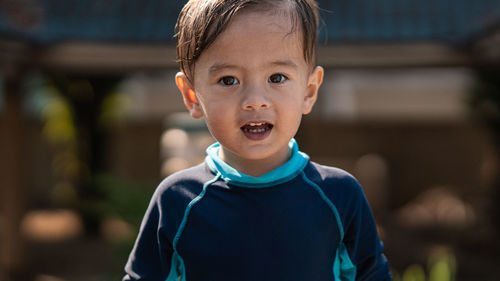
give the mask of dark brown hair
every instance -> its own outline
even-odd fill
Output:
[[[209,47],[224,30],[232,19],[238,12],[247,8],[265,9],[269,8],[273,8],[277,11],[284,11],[291,16],[293,31],[300,30],[302,34],[302,45],[305,61],[313,67],[316,63],[316,45],[318,30],[318,8],[315,0],[190,0],[184,7],[179,15],[175,28],[177,58],[181,71],[185,73],[190,82],[194,83],[194,67],[196,61],[204,50]]]

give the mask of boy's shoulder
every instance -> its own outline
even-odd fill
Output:
[[[155,196],[165,196],[166,194],[179,193],[183,194],[192,193],[198,193],[202,188],[203,184],[213,178],[215,176],[211,172],[208,167],[205,163],[202,163],[186,169],[181,170],[170,175],[163,179],[156,189],[155,192]]]
[[[354,176],[345,170],[335,167],[319,164],[310,160],[310,164],[304,170],[306,176],[323,190],[328,197],[345,198],[354,198],[361,199],[365,197],[361,186]]]
[[[346,227],[352,222],[354,217],[361,215],[367,210],[368,203],[362,187],[354,176],[342,169],[310,162],[310,163],[306,168],[306,176],[320,187],[328,199],[334,204],[340,215],[345,227]]]
[[[310,160],[310,164],[306,167],[305,172],[307,176],[311,178],[314,182],[319,183],[333,183],[345,185],[352,185],[359,186],[358,182],[354,176],[348,172],[340,168],[324,165],[311,161]]]
[[[164,178],[160,184],[160,186],[174,184],[180,182],[190,181],[203,182],[209,180],[214,177],[213,173],[212,173],[204,161],[194,166],[184,169],[178,171]]]

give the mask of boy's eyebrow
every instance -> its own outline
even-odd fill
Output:
[[[241,68],[238,66],[233,64],[223,63],[216,63],[211,66],[208,68],[209,73],[216,73],[225,69],[236,69]],[[298,68],[298,65],[292,60],[278,60],[270,62],[270,65],[277,66],[281,66],[290,67],[296,69]]]
[[[290,60],[279,60],[271,62],[271,65],[279,66],[283,66],[295,68],[298,68],[298,66],[294,61]]]
[[[231,69],[238,68],[238,66],[230,64],[224,63],[216,63],[211,66],[210,66],[208,70],[210,74],[211,73],[218,72],[225,69]]]

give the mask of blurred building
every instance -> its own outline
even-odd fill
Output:
[[[341,0],[335,1],[319,1],[322,18],[318,63],[325,67],[326,75],[314,112],[305,118],[297,137],[302,149],[318,162],[342,167],[355,174],[360,180],[376,211],[399,208],[423,191],[435,186],[451,186],[461,196],[475,201],[478,193],[488,189],[489,179],[498,172],[495,168],[494,145],[485,129],[472,114],[468,102],[479,71],[500,69],[500,4],[494,0],[460,1]],[[122,178],[156,184],[162,176],[160,170],[165,169],[160,141],[165,130],[174,126],[168,116],[185,110],[172,78],[177,71],[173,29],[179,11],[185,1],[86,1],[0,0],[0,115],[0,172],[0,265],[0,281],[3,268],[14,268],[23,262],[17,236],[18,222],[27,208],[44,205],[56,179],[52,174],[53,147],[40,137],[45,122],[31,114],[26,106],[30,91],[25,85],[37,77],[63,78],[70,81],[91,81],[93,98],[112,88],[128,101],[122,105],[120,124],[107,129],[106,142],[99,145],[99,171],[113,174]],[[175,142],[163,139],[162,143],[175,148]],[[182,138],[182,133],[169,135]]]

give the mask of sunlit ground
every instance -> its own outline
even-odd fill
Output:
[[[37,211],[32,211],[26,214],[21,224],[21,228],[23,236],[30,240],[39,241],[57,241],[77,238],[83,235],[83,223],[79,215],[72,211],[66,210],[39,210]]]
[[[117,257],[116,244],[127,239],[133,239],[135,233],[130,225],[118,218],[108,218],[103,221],[100,228],[100,233],[98,237],[85,237],[82,219],[75,211],[60,209],[58,210],[37,210],[27,213],[21,222],[21,232],[26,241],[27,260],[29,268],[36,275],[30,280],[39,281],[90,281],[119,280],[117,275],[121,273],[121,268],[124,263],[124,257]]]
[[[424,192],[404,207],[398,212],[397,216],[401,224],[409,226],[420,227],[426,227],[435,225],[459,227],[465,227],[474,223],[476,219],[476,214],[472,207],[454,193],[452,187],[440,186],[442,187],[436,187]]]

